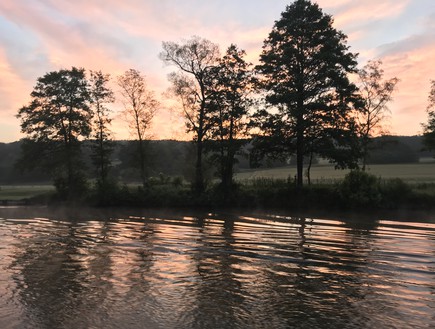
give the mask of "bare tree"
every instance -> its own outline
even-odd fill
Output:
[[[136,136],[138,143],[139,166],[143,187],[147,188],[146,157],[145,142],[147,138],[147,134],[150,128],[152,120],[156,113],[159,103],[155,98],[153,92],[148,90],[145,77],[138,70],[130,69],[122,75],[118,77],[118,85],[121,89],[120,92],[123,98],[124,111],[123,113],[131,132]]]
[[[392,99],[392,94],[396,88],[399,79],[395,77],[390,79],[383,80],[384,71],[381,67],[383,62],[379,60],[374,60],[368,62],[362,69],[358,71],[359,81],[359,88],[363,103],[361,110],[357,112],[357,117],[360,129],[362,144],[363,160],[362,169],[365,170],[370,143],[373,136],[381,134],[385,132],[384,122],[391,114],[387,105]]]
[[[173,42],[163,42],[163,52],[160,53],[160,57],[166,64],[173,65],[179,70],[170,75],[169,80],[173,83],[172,91],[180,100],[185,115],[187,128],[189,132],[193,132],[196,145],[195,183],[194,187],[197,193],[201,193],[204,189],[203,169],[202,166],[203,144],[206,139],[212,124],[210,107],[211,97],[213,93],[212,80],[210,76],[212,69],[216,64],[219,57],[219,51],[218,46],[208,40],[197,37],[192,37],[191,39],[181,44]]]

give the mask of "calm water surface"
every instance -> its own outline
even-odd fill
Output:
[[[422,222],[400,222],[391,220],[357,221],[263,215],[252,216],[215,214],[188,216],[181,214],[148,214],[137,211],[119,211],[106,214],[80,210],[55,211],[44,209],[2,208],[0,212],[0,328],[435,328],[435,224]]]

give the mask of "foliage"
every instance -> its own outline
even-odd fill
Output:
[[[423,134],[423,141],[426,148],[427,149],[432,151],[435,150],[435,109],[434,111],[435,105],[435,80],[431,80],[431,88],[428,99],[427,113],[428,115],[428,122],[425,124],[423,124],[424,131]]]
[[[139,166],[142,182],[144,189],[147,185],[146,158],[145,142],[149,128],[159,105],[158,101],[156,100],[152,91],[148,90],[145,78],[138,70],[130,69],[122,75],[118,77],[118,85],[120,88],[123,99],[124,111],[123,113],[131,131],[137,139],[138,143],[137,142],[138,147],[137,151],[139,156]]]
[[[355,123],[350,115],[354,105],[359,100],[356,96],[356,86],[349,81],[348,74],[356,70],[356,55],[349,52],[346,43],[347,36],[332,27],[333,19],[328,15],[324,14],[318,5],[306,0],[297,0],[282,13],[281,19],[276,22],[271,33],[265,41],[260,59],[261,63],[257,68],[260,74],[260,86],[266,91],[266,102],[275,108],[275,112],[259,111],[255,117],[257,125],[262,133],[257,135],[256,144],[268,149],[268,152],[297,154],[297,183],[300,188],[303,182],[303,159],[305,155],[317,153],[336,162],[341,167],[345,166],[356,167],[357,149]]]
[[[397,208],[399,207],[408,201],[412,193],[412,190],[409,184],[406,184],[402,179],[398,178],[387,180],[383,182],[380,187],[382,198],[382,208]]]
[[[358,71],[359,81],[359,89],[363,103],[361,109],[355,113],[358,121],[359,133],[361,137],[362,147],[362,169],[365,170],[367,159],[369,152],[369,146],[372,139],[375,135],[384,134],[385,130],[384,121],[388,118],[390,113],[387,105],[392,99],[392,95],[399,80],[395,77],[387,80],[383,80],[384,71],[381,67],[382,63],[379,59],[378,61],[369,61],[363,68]]]
[[[245,51],[238,49],[236,45],[231,45],[227,50],[226,54],[221,58],[212,72],[214,93],[212,99],[212,105],[214,125],[211,126],[211,139],[216,143],[210,143],[213,152],[212,160],[220,164],[218,173],[221,180],[223,193],[225,198],[229,194],[233,184],[233,167],[236,161],[235,157],[245,142],[241,137],[245,137],[247,126],[248,109],[251,103],[248,95],[251,91],[252,81],[250,68],[250,64],[244,61]]]
[[[347,174],[342,182],[339,186],[339,190],[341,195],[341,199],[345,206],[350,208],[355,207],[366,207],[377,208],[381,203],[382,198],[380,184],[380,180],[375,176],[367,173],[366,171],[354,170]]]
[[[214,91],[211,87],[212,80],[211,73],[219,58],[219,51],[218,46],[208,40],[197,37],[193,37],[181,44],[173,42],[163,42],[163,51],[159,56],[166,64],[173,65],[179,70],[169,75],[169,79],[172,84],[171,93],[179,99],[186,121],[187,131],[193,132],[196,145],[195,179],[194,188],[197,193],[202,193],[205,187],[204,184],[202,163],[203,161],[203,143],[207,140],[209,131],[212,125],[210,101]]]
[[[93,132],[94,142],[92,146],[92,157],[93,163],[96,169],[98,184],[105,186],[111,164],[111,156],[114,150],[114,145],[111,139],[111,132],[109,128],[111,123],[110,112],[106,105],[107,103],[111,103],[115,100],[113,91],[107,86],[110,80],[110,76],[104,74],[100,71],[91,71],[90,76],[90,91],[93,113]]]
[[[43,165],[53,173],[56,180],[62,180],[62,191],[66,197],[70,198],[80,194],[83,187],[81,183],[82,169],[80,146],[80,139],[89,137],[91,130],[90,120],[92,116],[92,112],[89,106],[89,90],[84,68],[73,68],[69,70],[65,69],[48,73],[37,79],[37,83],[31,94],[32,99],[29,105],[21,107],[17,116],[21,121],[21,131],[27,135],[28,141],[23,144],[24,160],[32,159],[31,166]]]

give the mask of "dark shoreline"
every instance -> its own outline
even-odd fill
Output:
[[[384,210],[369,210],[363,211],[353,210],[303,209],[293,210],[289,209],[241,208],[231,208],[225,207],[221,208],[187,207],[101,207],[57,204],[59,205],[20,205],[0,206],[0,219],[17,218],[26,219],[54,217],[59,220],[84,221],[94,220],[101,221],[120,220],[125,219],[143,221],[167,217],[176,220],[188,216],[202,219],[213,218],[237,220],[241,217],[253,217],[268,220],[288,222],[292,222],[304,219],[313,219],[336,220],[364,225],[365,224],[372,225],[377,222],[381,221],[420,222],[435,223],[435,209],[411,209],[407,208]]]

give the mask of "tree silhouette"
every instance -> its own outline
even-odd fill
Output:
[[[90,76],[90,94],[92,103],[91,107],[93,110],[93,130],[94,144],[92,148],[92,159],[96,169],[97,175],[97,184],[103,191],[107,184],[107,179],[109,170],[111,163],[111,154],[113,153],[114,147],[111,137],[111,132],[109,128],[112,119],[109,116],[110,111],[105,104],[111,103],[115,100],[113,91],[107,86],[110,80],[110,76],[99,71],[91,71]]]
[[[138,144],[139,166],[143,187],[147,188],[146,157],[146,153],[145,144],[148,132],[152,121],[159,105],[158,101],[155,98],[153,92],[147,89],[146,81],[144,76],[139,71],[131,68],[122,75],[118,77],[118,84],[121,90],[121,94],[123,97],[124,112],[123,113],[131,131],[135,134]]]
[[[213,123],[211,117],[210,100],[214,92],[211,86],[211,79],[210,75],[213,67],[216,65],[219,58],[219,51],[218,46],[208,40],[197,37],[193,37],[181,44],[173,42],[163,42],[163,52],[160,53],[160,58],[166,63],[174,66],[179,70],[168,77],[172,84],[172,93],[180,100],[186,121],[187,130],[194,133],[194,139],[196,146],[196,153],[195,176],[194,188],[196,193],[200,193],[204,190],[203,167],[202,169],[203,155],[203,145],[208,136],[209,131]]]
[[[387,80],[383,80],[384,71],[381,67],[382,63],[379,59],[376,61],[369,61],[358,73],[360,85],[359,86],[360,93],[363,100],[362,110],[356,112],[360,131],[362,146],[362,169],[365,170],[371,139],[374,135],[383,133],[384,126],[383,122],[389,115],[389,110],[387,105],[392,99],[392,95],[399,80],[395,77]]]
[[[54,177],[57,190],[70,199],[83,191],[84,185],[84,179],[82,173],[83,166],[81,162],[80,140],[89,136],[91,132],[91,127],[90,123],[92,114],[89,104],[89,88],[84,69],[73,67],[69,70],[64,69],[47,73],[43,77],[37,78],[37,83],[31,94],[32,99],[29,105],[22,107],[19,111],[17,117],[21,119],[21,131],[27,135],[27,141],[24,145],[23,151],[25,152],[24,159],[30,160],[29,155],[34,158],[28,164],[32,167],[45,164]]]
[[[354,129],[354,123],[349,115],[356,100],[355,95],[356,87],[348,80],[348,74],[356,70],[356,54],[350,53],[346,44],[346,35],[334,29],[332,17],[323,13],[319,6],[307,0],[297,0],[283,12],[280,20],[276,21],[271,33],[265,41],[257,70],[260,74],[260,86],[266,92],[266,102],[274,108],[274,112],[261,111],[257,113],[258,126],[264,132],[256,139],[268,141],[268,150],[280,153],[296,153],[297,173],[297,186],[301,187],[303,183],[304,156],[309,155],[314,152],[323,153],[334,162],[339,161],[339,165],[355,166],[355,162],[348,156],[341,156],[351,149],[346,141]]]
[[[435,109],[434,111],[435,105],[435,80],[431,80],[431,88],[429,93],[427,110],[428,116],[428,122],[425,124],[423,124],[424,131],[423,134],[423,140],[425,147],[429,150],[435,150]]]
[[[252,87],[252,72],[250,69],[251,64],[247,63],[244,59],[245,51],[238,49],[236,45],[231,45],[228,49],[215,68],[212,76],[214,80],[213,85],[215,92],[213,98],[212,106],[214,115],[213,120],[215,123],[211,128],[211,138],[218,143],[212,143],[216,152],[214,157],[220,163],[219,174],[225,198],[228,197],[233,183],[233,168],[235,161],[235,156],[245,141],[239,138],[246,136],[248,109],[251,103],[249,97]]]

